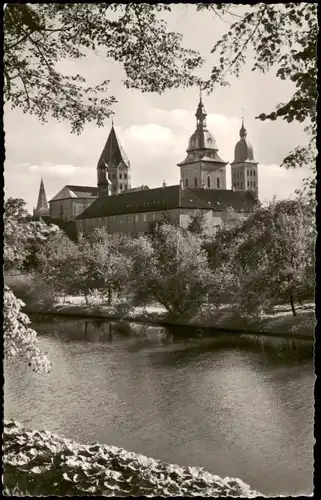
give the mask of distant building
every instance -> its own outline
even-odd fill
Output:
[[[184,188],[179,185],[164,187],[112,196],[100,197],[84,212],[76,218],[77,233],[88,234],[98,227],[105,227],[109,233],[123,233],[132,236],[142,233],[150,233],[154,223],[165,218],[172,224],[187,228],[191,215],[201,212],[205,214],[208,228],[208,232],[215,232],[217,227],[221,225],[230,208],[237,212],[248,214],[252,211],[256,203],[255,196],[249,191],[216,190],[206,190],[202,188]]]
[[[68,222],[73,220],[85,210],[97,199],[98,193],[98,187],[66,185],[49,201],[50,209],[50,215],[52,219],[59,219],[65,222]]]
[[[168,186],[163,181],[163,187],[153,189],[133,188],[119,189],[120,174],[128,173],[127,180],[129,179],[129,162],[124,152],[120,147],[113,126],[97,168],[98,172],[99,195],[97,200],[76,218],[77,232],[87,234],[99,227],[103,227],[112,233],[123,233],[134,236],[140,233],[149,233],[156,222],[165,218],[173,224],[187,228],[191,216],[200,211],[205,215],[208,232],[213,233],[222,223],[231,209],[235,212],[249,215],[257,203],[257,187],[247,184],[247,176],[242,184],[235,183],[232,190],[226,189],[226,162],[218,154],[218,148],[214,138],[207,128],[206,121],[207,114],[201,98],[196,113],[196,129],[188,143],[186,158],[180,164],[180,185]],[[255,169],[257,178],[257,164],[253,159],[253,151],[250,145],[244,138],[244,125],[242,121],[241,138],[235,149],[235,156],[232,168],[246,176],[249,168]],[[115,170],[108,169],[109,164],[121,166],[116,170],[115,177],[111,177]],[[102,158],[104,158],[105,169],[102,168]],[[113,164],[111,157],[116,158]]]
[[[42,179],[41,181],[37,207],[34,211],[35,215],[45,215],[74,237],[79,232],[87,234],[99,227],[105,227],[109,232],[133,235],[150,232],[157,221],[164,219],[187,229],[191,216],[199,212],[204,213],[208,232],[214,233],[231,211],[245,215],[250,214],[258,203],[258,164],[254,159],[253,148],[248,140],[243,118],[240,133],[240,139],[235,146],[234,159],[231,164],[232,176],[232,189],[226,189],[226,167],[228,163],[219,156],[217,143],[207,127],[206,120],[207,114],[201,97],[196,112],[196,129],[189,139],[185,159],[178,164],[180,171],[180,184],[167,187],[165,180],[162,187],[151,189],[147,186],[131,187],[131,168],[129,160],[116,134],[113,123],[106,142],[97,164],[97,187],[68,185],[63,188],[50,200],[48,206]]]

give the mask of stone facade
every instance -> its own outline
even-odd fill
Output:
[[[80,219],[76,220],[77,232],[87,235],[97,228],[104,228],[110,233],[121,233],[133,237],[143,233],[151,233],[151,228],[153,223],[158,222],[166,218],[172,225],[176,225],[187,229],[192,216],[201,213],[205,215],[205,226],[207,234],[214,234],[222,223],[223,218],[221,213],[210,210],[190,209],[173,209],[164,211],[124,214],[105,217],[99,217],[84,219]]]
[[[98,191],[96,187],[72,186],[67,185],[52,199],[49,201],[50,209],[50,215],[52,219],[58,219],[62,221],[67,222],[74,220],[90,206],[97,198]]]

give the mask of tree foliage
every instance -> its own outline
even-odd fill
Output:
[[[177,227],[164,224],[157,228],[153,239],[149,240],[141,237],[140,241],[142,245],[141,257],[136,265],[136,294],[145,299],[152,299],[163,305],[173,317],[182,316],[190,317],[197,313],[206,300],[212,284],[213,276],[208,266],[206,254],[201,245],[201,240],[194,235]]]
[[[167,30],[166,22],[158,17],[163,13],[171,10],[169,5],[161,4],[119,4],[39,3],[37,4],[7,4],[4,13],[4,93],[5,99],[13,108],[17,107],[30,114],[34,114],[44,123],[50,115],[59,121],[64,119],[70,121],[72,132],[80,133],[85,123],[92,121],[99,126],[103,125],[104,119],[112,114],[112,106],[116,101],[115,97],[108,95],[109,79],[93,86],[88,85],[85,78],[79,74],[68,75],[59,69],[62,60],[78,60],[91,53],[120,62],[125,70],[124,85],[128,88],[138,88],[143,91],[152,91],[160,93],[169,88],[193,85],[197,80],[193,71],[203,63],[202,59],[196,51],[182,48],[182,35]]]
[[[88,290],[98,290],[102,296],[107,296],[109,306],[120,292],[128,291],[129,280],[128,279],[131,273],[132,263],[130,256],[124,254],[122,247],[123,238],[118,235],[108,234],[104,229],[100,229],[93,232],[88,241],[84,240],[78,243],[80,253],[79,258],[84,269],[85,275],[85,282]]]
[[[31,269],[37,267],[38,261],[38,254],[42,245],[50,235],[55,234],[60,230],[56,225],[48,225],[42,222],[36,221],[32,221],[26,209],[24,200],[20,199],[15,199],[10,197],[4,204],[4,264],[5,270],[16,269],[14,270]]]
[[[55,290],[57,294],[65,295],[69,293],[79,293],[78,284],[82,282],[81,268],[78,257],[78,250],[77,245],[73,242],[61,231],[59,231],[48,239],[42,247],[38,255],[39,261],[39,266],[37,271],[42,280],[44,281]]]
[[[240,16],[234,4],[199,4],[198,9],[209,9],[226,21],[231,20],[230,27],[220,40],[216,43],[212,50],[216,62],[212,70],[211,77],[203,86],[212,91],[216,84],[227,85],[229,76],[234,75],[239,78],[241,69],[249,59],[248,55],[253,55],[252,71],[259,71],[264,73],[272,68],[276,70],[276,77],[282,80],[288,80],[295,83],[296,89],[289,101],[278,105],[276,109],[261,114],[257,117],[261,120],[275,120],[279,118],[283,119],[290,123],[295,120],[301,123],[307,122],[310,141],[307,147],[298,146],[283,161],[284,167],[294,167],[315,162],[316,112],[317,89],[316,70],[316,49],[318,28],[317,17],[317,3],[301,3],[276,4],[260,3],[251,5],[246,13]]]
[[[24,304],[21,300],[16,298],[12,291],[5,285],[4,290],[3,319],[4,345],[4,354],[6,359],[11,359],[17,356],[24,359],[35,372],[50,372],[51,364],[47,356],[38,346],[37,335],[35,331],[29,327],[30,321],[27,315],[20,311]]]
[[[289,201],[272,202],[267,207],[261,207],[249,218],[236,226],[229,228],[222,228],[217,234],[212,242],[207,242],[207,250],[212,270],[220,269],[223,264],[232,278],[231,282],[233,286],[232,302],[246,315],[256,315],[267,311],[276,303],[289,302],[294,316],[296,312],[295,303],[307,298],[314,298],[314,256],[315,228],[313,222],[313,212],[309,204],[300,199]]]
[[[205,214],[200,211],[199,211],[194,214],[195,215],[190,215],[190,220],[187,228],[190,232],[195,234],[199,234],[199,235],[204,233],[206,229],[206,218]]]

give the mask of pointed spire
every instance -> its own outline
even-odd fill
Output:
[[[200,98],[196,113],[195,115],[197,119],[197,127],[199,128],[206,127],[206,118],[207,114],[203,103],[202,100],[202,89],[200,85]]]
[[[245,127],[244,124],[244,120],[243,107],[242,109],[242,125],[240,131],[240,135],[241,139],[245,138],[247,136],[247,132]]]
[[[49,208],[46,196],[43,179],[42,177],[41,179],[38,198],[37,205],[35,210],[35,214],[37,214],[37,215],[41,213],[48,212],[49,210]]]
[[[112,126],[107,140],[99,161],[100,165],[103,161],[109,168],[113,163],[116,167],[122,161],[129,166],[129,160],[118,138],[112,121]]]

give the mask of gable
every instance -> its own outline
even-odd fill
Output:
[[[67,185],[54,196],[49,202],[65,199],[74,198],[94,198],[98,196],[98,187],[82,186]]]
[[[71,192],[68,186],[64,186],[50,201],[50,202],[63,199],[74,197],[76,197],[76,195]]]

